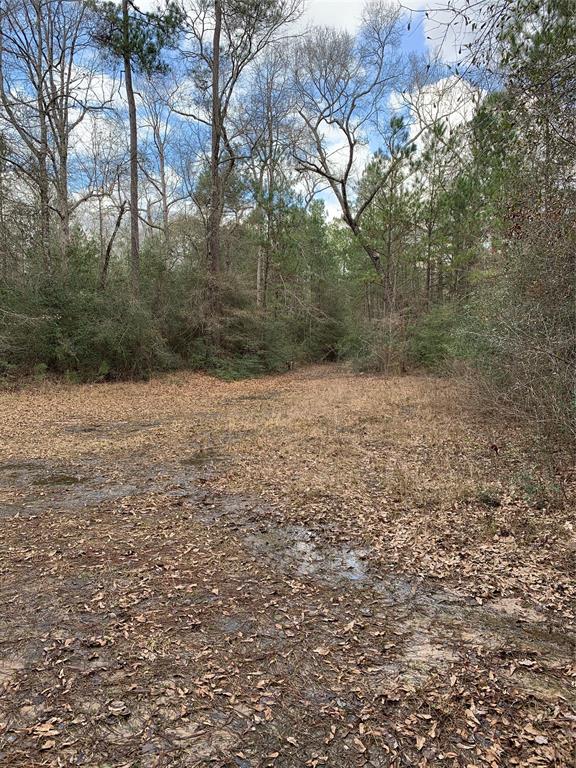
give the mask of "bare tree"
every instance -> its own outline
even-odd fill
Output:
[[[102,108],[92,91],[93,63],[89,56],[90,42],[86,25],[87,8],[84,3],[65,0],[7,0],[0,8],[0,116],[19,149],[10,158],[11,164],[37,187],[39,202],[39,249],[46,267],[50,267],[50,212],[57,214],[61,261],[65,263],[69,246],[71,214],[81,201],[77,199],[71,203],[69,191],[69,161],[72,136],[90,110]]]
[[[194,108],[180,111],[204,124],[210,130],[210,207],[208,219],[207,248],[208,264],[213,275],[219,274],[222,266],[220,235],[226,187],[230,180],[239,157],[231,117],[234,106],[234,98],[243,74],[252,63],[270,44],[278,39],[286,25],[299,17],[302,11],[302,0],[192,0],[188,7],[187,20],[189,47],[187,54],[197,83],[199,96]]]
[[[260,241],[257,256],[256,281],[256,306],[266,307],[268,279],[272,255],[275,248],[275,220],[282,208],[282,196],[291,185],[292,159],[294,146],[297,139],[295,120],[295,106],[287,56],[283,48],[270,48],[253,69],[242,107],[237,110],[237,133],[243,137],[248,157],[246,163],[247,176],[249,180],[258,218],[262,220]]]
[[[166,259],[170,257],[170,209],[188,197],[184,181],[175,165],[180,165],[180,145],[183,141],[189,152],[189,143],[184,141],[184,128],[174,110],[179,98],[180,85],[174,77],[144,77],[138,87],[141,104],[141,125],[149,133],[143,143],[140,164],[151,194],[150,202],[153,209],[160,207],[160,222],[153,217],[149,223],[152,228],[161,231]]]
[[[294,81],[299,106],[298,110],[307,140],[302,142],[296,152],[296,163],[299,171],[316,176],[324,180],[338,201],[344,221],[368,256],[378,275],[383,274],[381,253],[366,236],[362,226],[363,217],[390,176],[410,152],[415,141],[427,128],[427,124],[417,123],[416,130],[409,133],[404,143],[390,140],[398,129],[398,123],[390,119],[390,99],[393,94],[401,99],[399,113],[416,105],[403,102],[401,94],[405,80],[399,48],[400,38],[400,10],[381,1],[367,3],[364,9],[360,28],[356,36],[329,28],[316,28],[294,47]],[[373,179],[373,187],[365,188],[361,201],[357,195],[359,174],[362,170],[362,154],[366,154],[370,137],[377,138],[393,148],[386,169]]]

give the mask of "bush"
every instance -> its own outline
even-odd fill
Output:
[[[405,341],[403,329],[399,324],[389,324],[384,321],[377,323],[352,324],[341,340],[338,347],[339,357],[351,363],[354,369],[363,372],[385,372],[390,373],[403,371],[405,364]]]
[[[459,345],[458,331],[461,321],[461,314],[457,306],[453,304],[447,304],[434,307],[426,314],[420,318],[407,329],[407,338],[406,353],[408,366],[422,368],[436,372],[443,372],[452,361],[461,355],[463,351]]]
[[[12,296],[18,307],[18,312],[8,313],[0,343],[0,355],[11,368],[15,367],[25,373],[50,372],[62,374],[74,372],[83,380],[117,377],[140,377],[148,375],[152,370],[172,368],[179,363],[178,358],[169,351],[150,314],[142,305],[127,301],[119,291],[107,293],[84,291],[51,286],[37,296]],[[4,307],[10,299],[2,296]]]

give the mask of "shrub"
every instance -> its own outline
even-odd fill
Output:
[[[407,343],[406,347],[407,363],[412,366],[438,372],[444,371],[449,363],[461,354],[462,350],[458,348],[458,343],[456,335],[461,319],[458,307],[453,304],[437,305],[407,328]]]

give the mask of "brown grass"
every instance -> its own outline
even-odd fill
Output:
[[[479,412],[462,381],[427,377],[354,376],[334,367],[317,367],[278,377],[228,384],[203,375],[180,374],[138,383],[81,386],[45,385],[0,396],[0,608],[0,765],[12,768],[87,764],[92,768],[180,768],[203,765],[290,768],[297,766],[373,766],[570,765],[574,665],[569,657],[575,616],[573,505],[558,503],[528,451],[528,436]],[[317,553],[338,564],[351,548],[367,559],[365,580],[354,585],[339,573],[327,581],[282,563],[296,529],[313,533]],[[88,496],[118,487],[120,496]]]

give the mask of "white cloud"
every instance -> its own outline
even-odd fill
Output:
[[[392,94],[390,102],[392,109],[396,110],[404,107],[408,109],[412,118],[409,136],[413,139],[421,133],[422,129],[432,125],[436,122],[442,122],[451,131],[455,130],[458,126],[470,121],[485,94],[463,78],[452,75],[430,83],[425,84],[405,94]]]
[[[330,26],[353,30],[360,24],[360,16],[363,4],[361,0],[309,0],[305,13],[305,21],[311,25],[320,26]]]
[[[307,24],[321,26],[333,26],[342,28],[353,29],[358,26],[363,4],[362,0],[307,0],[303,20]],[[140,0],[137,4],[142,11],[153,11],[163,4],[157,0]]]
[[[327,219],[331,221],[342,218],[342,210],[340,205],[332,193],[325,192],[320,195],[320,197],[323,201]]]
[[[471,30],[471,23],[479,19],[482,7],[482,3],[471,3],[467,0],[413,0],[407,3],[407,7],[413,11],[413,23],[421,23],[431,57],[441,62],[453,64],[459,62],[466,56],[467,46],[473,39],[473,34]],[[460,11],[464,12],[470,23],[465,25],[464,15],[460,15]]]
[[[324,136],[326,151],[332,169],[335,175],[339,175],[343,172],[348,161],[350,153],[349,146],[344,135],[337,126],[328,126],[324,132]],[[352,171],[353,177],[359,178],[370,158],[372,154],[368,144],[361,144],[356,147],[354,155],[354,163]]]

